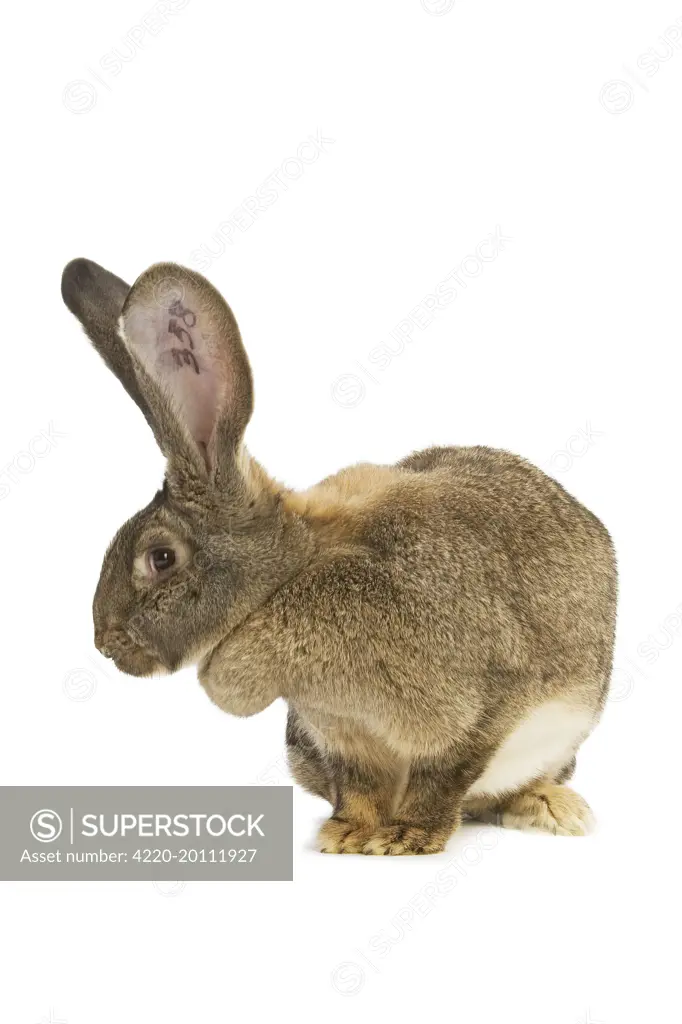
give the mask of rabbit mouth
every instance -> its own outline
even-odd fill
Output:
[[[112,655],[112,659],[117,668],[126,674],[136,677],[142,677],[167,674],[168,670],[164,664],[156,657],[141,648],[134,648]]]
[[[104,656],[111,659],[119,670],[131,676],[140,677],[163,674],[167,674],[168,668],[157,655],[136,642],[125,632],[121,630],[114,630],[104,637],[96,636],[96,645]]]

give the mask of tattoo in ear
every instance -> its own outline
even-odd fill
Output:
[[[170,350],[176,365],[181,368],[184,365],[191,365],[198,376],[201,373],[196,358],[192,352],[185,349],[174,348]]]
[[[170,350],[176,366],[180,368],[190,365],[198,376],[201,372],[193,351],[194,343],[189,329],[196,325],[196,314],[191,310],[183,306],[180,301],[176,301],[170,307],[168,311],[172,316],[168,323],[168,332],[179,340],[181,346],[190,346],[179,348],[175,347]]]

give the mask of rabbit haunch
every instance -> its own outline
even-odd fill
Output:
[[[483,773],[468,791],[468,797],[496,796],[517,790],[532,780],[556,774],[570,762],[576,750],[595,724],[595,713],[561,700],[552,700],[530,713],[506,738]]]

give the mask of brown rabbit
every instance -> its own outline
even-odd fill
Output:
[[[610,537],[600,522],[548,476],[516,455],[485,448],[435,448],[414,454],[394,466],[358,464],[299,494],[276,483],[245,450],[242,439],[254,405],[249,365],[231,309],[203,276],[170,263],[152,266],[130,287],[91,261],[75,260],[64,269],[63,299],[147,419],[167,460],[166,481],[150,503],[121,528],[107,551],[94,601],[95,643],[124,672],[141,676],[196,663],[200,681],[213,701],[232,714],[249,717],[283,696],[289,707],[287,740],[291,769],[299,784],[332,802],[333,814],[320,831],[319,848],[326,853],[417,854],[440,852],[465,814],[565,835],[583,835],[591,822],[589,808],[564,782],[572,772],[576,750],[597,723],[607,694],[614,638],[616,570]]]

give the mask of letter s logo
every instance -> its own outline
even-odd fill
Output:
[[[60,836],[63,828],[62,821],[59,815],[53,811],[46,808],[35,813],[31,819],[30,824],[30,830],[33,836],[37,841],[45,843],[54,841]]]

